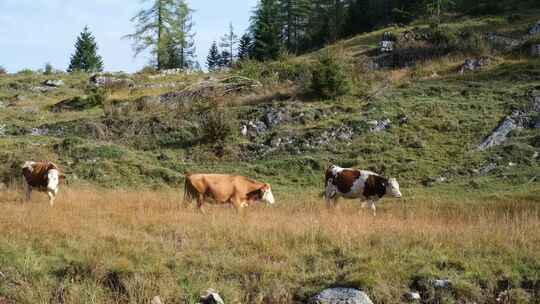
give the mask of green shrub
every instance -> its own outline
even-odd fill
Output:
[[[18,70],[17,74],[20,75],[30,76],[34,74],[34,71],[30,69],[23,69],[19,71]]]
[[[5,75],[7,74],[7,70],[2,66],[0,66],[0,75]]]
[[[228,111],[224,109],[220,109],[214,108],[215,109],[210,109],[202,114],[199,119],[203,139],[209,142],[223,142],[232,137],[235,133],[238,128],[238,123],[235,117]]]
[[[350,91],[350,83],[346,75],[346,70],[343,64],[339,62],[335,56],[329,52],[325,51],[319,58],[318,61],[312,71],[311,89],[313,93],[325,99],[333,99],[348,94]]]

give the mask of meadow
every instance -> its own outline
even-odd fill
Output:
[[[205,215],[181,207],[182,193],[178,190],[114,190],[90,187],[64,187],[55,208],[49,208],[44,195],[35,194],[31,202],[22,204],[20,191],[12,190],[0,193],[0,232],[0,303],[147,303],[158,294],[165,303],[196,303],[200,292],[210,287],[218,290],[227,303],[304,303],[317,292],[329,286],[349,286],[365,290],[376,303],[402,303],[405,291],[420,291],[424,303],[492,303],[502,294],[503,303],[537,303],[540,296],[540,200],[538,183],[514,188],[510,191],[472,192],[449,186],[428,190],[421,188],[404,189],[405,198],[398,200],[385,199],[380,206],[378,216],[374,217],[355,202],[341,201],[339,210],[327,210],[317,191],[275,191],[277,202],[275,206],[255,205],[239,216],[232,208],[212,206]],[[435,279],[448,279],[452,283],[448,289],[435,289],[432,284]]]

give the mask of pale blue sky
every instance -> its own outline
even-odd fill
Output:
[[[55,68],[66,69],[75,40],[85,25],[88,25],[96,37],[100,54],[104,59],[106,71],[136,71],[146,64],[149,58],[143,54],[134,59],[130,41],[121,38],[134,30],[130,19],[143,5],[140,0],[0,0],[0,65],[12,72],[25,68],[37,69],[43,67],[46,62],[50,62]],[[191,7],[196,10],[193,16],[195,24],[197,54],[199,62],[204,63],[208,50],[213,40],[217,40],[226,32],[229,22],[233,23],[235,30],[239,35],[247,29],[251,13],[258,0],[187,0]]]

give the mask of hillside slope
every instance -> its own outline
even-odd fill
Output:
[[[419,24],[406,28],[393,28],[362,35],[330,47],[346,64],[353,86],[351,94],[335,100],[322,100],[304,93],[310,68],[318,55],[290,58],[267,64],[248,63],[235,70],[214,75],[116,75],[117,82],[106,84],[103,91],[89,88],[87,75],[43,75],[24,73],[0,77],[0,92],[2,129],[0,158],[5,165],[0,170],[0,178],[8,184],[24,159],[50,159],[64,165],[71,183],[87,182],[111,186],[134,186],[142,183],[175,185],[182,181],[181,174],[185,169],[244,173],[282,185],[319,186],[322,167],[330,160],[348,166],[358,166],[401,178],[407,184],[427,183],[434,179],[471,181],[487,165],[497,167],[489,174],[507,177],[512,184],[535,179],[538,169],[538,129],[531,128],[538,113],[528,113],[528,126],[512,133],[504,145],[483,151],[474,148],[513,110],[530,110],[533,101],[531,93],[540,86],[540,61],[536,59],[499,51],[501,47],[481,44],[481,53],[486,54],[490,64],[478,71],[459,74],[459,69],[468,53],[419,42],[401,43],[393,56],[394,68],[373,71],[371,62],[378,62],[376,44],[383,31],[390,31],[400,38],[405,31],[420,33],[429,28]],[[517,40],[526,35],[527,29],[534,22],[537,14],[531,12],[518,18],[496,17],[457,20],[441,26],[443,32],[472,32],[482,36],[488,29],[494,36]],[[245,90],[230,93],[224,96],[214,93],[187,98],[181,95],[202,84],[199,89],[217,79],[227,79],[232,75],[243,75],[260,82],[262,87],[245,86]],[[228,133],[226,141],[217,141],[206,135],[209,120]],[[65,84],[58,88],[44,86],[43,81],[60,78]],[[249,135],[244,137],[238,133],[242,125],[248,126]],[[71,107],[52,106],[67,99],[73,103]],[[469,52],[473,55],[479,52],[478,47]],[[215,111],[218,117],[206,117]],[[212,111],[215,106],[224,110]],[[78,98],[89,94],[90,98]]]

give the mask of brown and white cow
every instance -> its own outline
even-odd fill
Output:
[[[51,162],[42,162],[26,161],[22,167],[23,183],[26,200],[30,200],[32,190],[35,189],[39,191],[47,192],[50,204],[52,207],[59,190],[59,183],[64,177],[57,165]]]
[[[271,190],[271,186],[266,183],[261,183],[243,176],[219,174],[194,174],[186,173],[184,201],[184,205],[188,206],[193,199],[197,199],[197,207],[204,214],[203,205],[206,198],[210,198],[219,204],[223,204],[230,203],[239,211],[243,208],[248,206],[252,203],[258,201],[263,201],[273,205],[275,200]]]
[[[394,178],[387,179],[371,171],[348,168],[342,168],[331,164],[326,171],[325,184],[325,197],[328,207],[335,206],[339,197],[350,199],[359,199],[363,201],[362,206],[364,208],[367,202],[375,216],[376,212],[375,203],[381,198],[386,195],[396,198],[402,198],[398,181]]]

